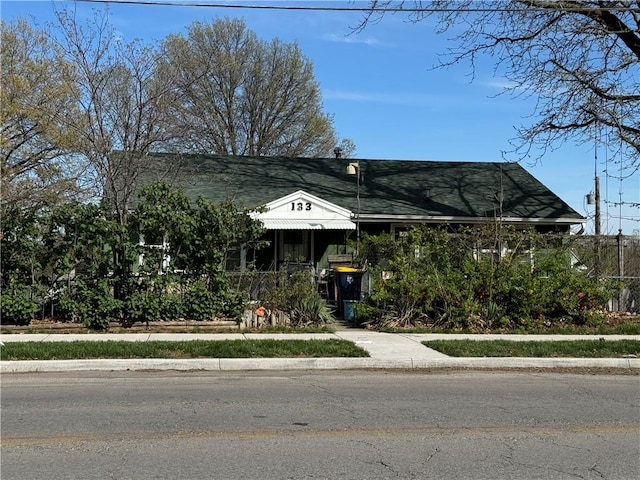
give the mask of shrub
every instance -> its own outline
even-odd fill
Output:
[[[126,312],[122,320],[126,323],[138,321],[148,323],[162,318],[162,303],[163,295],[158,295],[158,293],[148,290],[142,290],[144,291],[134,292],[125,300],[124,308]]]
[[[33,320],[38,309],[37,304],[29,298],[29,293],[24,290],[3,290],[0,296],[0,319],[3,324],[24,325],[28,325]]]
[[[122,321],[126,323],[141,322],[147,323],[160,320],[174,320],[183,317],[184,307],[180,292],[179,277],[170,275],[153,275],[143,274],[137,278],[131,287],[132,291],[125,300],[125,309]]]
[[[121,319],[126,304],[122,301],[114,298],[112,289],[107,279],[105,279],[98,282],[94,285],[87,285],[81,282],[77,282],[70,291],[66,292],[63,296],[60,303],[62,309],[68,313],[74,321],[81,322],[88,328],[92,330],[108,330],[109,322]]]
[[[356,308],[356,319],[379,328],[392,327],[437,326],[442,328],[481,330],[506,328],[510,329],[557,321],[567,322],[579,325],[601,321],[599,311],[619,287],[615,282],[600,280],[572,267],[570,261],[570,243],[563,237],[497,228],[484,230],[461,229],[454,234],[433,228],[413,229],[391,249],[385,240],[365,236],[362,251],[378,256],[384,251],[383,266],[374,266],[370,270],[374,277],[372,294],[366,305]],[[530,252],[533,252],[533,263],[529,263]],[[382,270],[388,273],[383,279]]]
[[[323,325],[331,322],[333,318],[324,299],[317,295],[311,295],[294,299],[290,308],[290,317],[292,326],[298,327],[316,325]]]
[[[269,282],[273,287],[263,292],[262,303],[270,309],[288,312],[293,326],[300,326],[323,325],[332,321],[333,317],[324,300],[317,291],[313,277],[313,272],[309,269],[288,275],[286,271],[275,272],[273,281]]]
[[[248,297],[247,294],[229,289],[227,289],[224,295],[220,313],[230,318],[241,319]]]
[[[60,298],[57,307],[57,315],[58,317],[78,323],[82,323],[82,319],[86,317],[89,305],[82,301],[75,295],[69,291],[67,289]]]
[[[177,320],[185,317],[185,306],[181,297],[177,292],[165,292],[161,298],[160,318],[164,320]]]
[[[192,283],[187,287],[184,299],[185,316],[194,320],[204,320],[213,318],[216,310],[216,299],[212,292],[209,291],[206,285],[206,281],[199,280]]]

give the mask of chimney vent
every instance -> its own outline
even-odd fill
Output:
[[[338,147],[335,147],[333,151],[334,154],[336,159],[338,159],[342,158],[342,152],[343,152],[342,148]]]

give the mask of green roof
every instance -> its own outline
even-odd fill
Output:
[[[242,207],[257,207],[299,190],[303,190],[332,203],[353,211],[357,210],[357,191],[356,176],[346,174],[347,164],[358,161],[361,171],[360,196],[361,218],[371,215],[438,217],[493,218],[500,213],[500,201],[502,197],[502,216],[530,219],[563,220],[581,222],[584,218],[518,164],[502,162],[466,162],[269,157],[153,154],[153,164],[144,176],[149,180],[162,178],[183,187],[189,197],[203,196],[215,201],[233,200]]]

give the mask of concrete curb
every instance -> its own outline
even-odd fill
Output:
[[[0,373],[56,372],[71,371],[153,371],[172,370],[176,371],[323,370],[386,369],[443,369],[448,368],[471,369],[509,369],[538,368],[542,369],[603,368],[633,370],[640,369],[640,358],[551,358],[495,357],[469,358],[451,357],[424,346],[421,341],[441,339],[506,340],[518,341],[527,340],[620,340],[625,339],[640,340],[640,335],[585,336],[519,335],[393,334],[353,329],[321,334],[262,334],[258,333],[204,334],[35,334],[0,335],[0,342],[41,342],[52,341],[65,342],[77,340],[101,341],[118,340],[143,342],[161,340],[225,340],[276,339],[280,340],[339,339],[350,341],[366,350],[371,357],[365,358],[241,358],[173,359],[94,359],[27,361],[0,361]]]
[[[294,359],[284,358],[236,359],[183,359],[179,360],[159,359],[107,359],[28,361],[0,361],[0,374],[19,373],[82,371],[245,371],[284,370],[344,370],[367,369],[434,369],[455,368],[466,369],[579,368],[605,368],[633,370],[640,369],[640,359],[595,359],[573,358],[515,358],[511,357],[456,358],[451,357],[432,359],[418,358],[396,359],[356,358],[304,358]]]

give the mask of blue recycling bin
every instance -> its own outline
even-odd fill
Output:
[[[344,319],[349,321],[353,321],[355,316],[355,306],[358,302],[354,300],[347,300],[343,301],[343,317]]]

